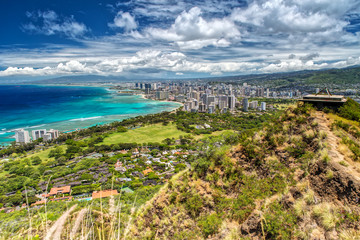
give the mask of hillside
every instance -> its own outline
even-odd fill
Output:
[[[118,154],[112,157],[104,156],[129,143],[102,145],[106,139],[116,135],[131,135],[131,131],[139,131],[142,127],[125,130],[126,126],[149,123],[156,127],[163,121],[165,126],[172,127],[172,121],[189,136],[178,139],[182,145],[176,145],[173,139],[165,139],[162,144],[154,144],[167,151],[152,151],[156,156],[165,155],[169,159],[171,150],[179,151],[178,164],[171,169],[168,179],[161,178],[170,170],[158,170],[157,176],[152,173],[143,178],[132,176],[132,169],[120,174],[109,167],[112,177],[100,184],[94,177],[90,185],[73,187],[75,199],[88,190],[118,189],[120,194],[90,200],[59,202],[51,201],[45,206],[28,206],[28,202],[33,201],[34,195],[26,195],[26,200],[23,208],[10,212],[0,212],[0,239],[210,239],[360,239],[360,138],[359,105],[350,100],[348,105],[335,114],[316,111],[309,106],[291,106],[287,110],[256,118],[256,116],[204,115],[180,112],[173,114],[164,113],[132,119],[113,125],[89,129],[74,136],[72,141],[67,140],[62,150],[78,148],[78,152],[60,166],[52,169],[57,178],[63,176],[66,182],[69,174],[76,175],[79,169],[83,172],[81,176],[89,183],[89,174],[99,168],[103,170],[106,162],[110,166],[120,159],[123,163],[131,161],[139,171],[150,169],[137,154]],[[9,174],[22,166],[16,165],[1,178],[4,188],[13,187],[15,175]],[[99,159],[84,159],[72,166],[74,158],[94,151],[105,155]],[[214,128],[205,132],[197,132],[191,125],[199,124],[206,119]],[[13,196],[0,198],[7,206],[21,196],[20,190]],[[32,179],[25,171],[20,178],[35,186],[38,180]],[[224,131],[224,125],[243,130],[238,132]],[[131,182],[122,182],[117,179],[131,176]],[[155,180],[155,185],[141,185],[149,180]],[[39,153],[43,161],[54,161]],[[49,178],[50,186],[60,183]],[[163,165],[156,164],[149,167],[154,170]],[[99,130],[104,138],[99,140]],[[47,179],[49,175],[43,175],[42,180]],[[187,157],[180,157],[186,151]],[[242,118],[238,123],[234,118]],[[20,155],[21,162],[26,160]]]
[[[314,111],[306,106],[289,110],[276,122],[271,122],[261,131],[249,136],[242,136],[241,143],[236,146],[209,149],[193,166],[192,170],[185,171],[177,178],[170,181],[157,196],[138,212],[127,239],[275,239],[360,239],[360,233],[360,165],[353,154],[337,135],[338,129],[332,125],[326,114]],[[340,151],[348,152],[347,157]]]

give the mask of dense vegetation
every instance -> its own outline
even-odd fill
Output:
[[[229,114],[202,114],[179,111],[175,113],[163,113],[147,116],[142,116],[102,126],[96,126],[76,132],[63,135],[54,142],[48,143],[45,147],[46,151],[31,153],[25,148],[30,145],[35,147],[35,143],[22,146],[14,146],[0,151],[2,155],[11,153],[14,159],[3,163],[0,176],[0,207],[18,206],[25,202],[25,186],[29,189],[28,193],[29,203],[34,203],[37,199],[35,195],[42,192],[39,185],[43,182],[47,182],[49,178],[56,179],[91,168],[99,167],[103,164],[115,164],[119,158],[122,162],[131,161],[131,153],[108,156],[106,153],[119,150],[140,148],[144,146],[160,151],[178,148],[196,150],[198,141],[191,136],[196,135],[210,133],[226,129],[241,130],[257,128],[272,115],[268,114],[259,115],[253,114],[241,116],[236,116]],[[142,128],[151,127],[156,123],[169,126],[173,122],[177,128],[176,136],[183,132],[183,136],[175,138],[172,130],[170,135],[161,142],[153,142],[156,134],[150,134],[148,138],[150,142],[145,142],[141,139],[132,139],[137,142],[124,142],[117,139],[109,141],[107,145],[103,141],[113,135],[129,134]],[[73,193],[78,194],[97,190],[101,187],[106,189],[111,187],[112,177],[107,182],[100,184],[89,176],[83,175],[80,180],[89,183],[94,182],[93,184],[73,187]],[[102,157],[97,159],[89,158],[84,158],[79,161],[74,158],[100,152]],[[147,164],[139,160],[137,166],[132,171],[143,171]],[[125,185],[135,189],[141,186],[142,181],[133,181]],[[131,177],[127,174],[119,175],[111,167],[110,171],[115,177]],[[194,126],[208,124],[209,128],[198,129]],[[234,141],[234,137],[229,137],[227,141]],[[49,188],[54,185],[50,181]],[[150,174],[149,179],[155,178]],[[179,138],[178,144],[174,141]]]
[[[177,111],[176,113],[165,112],[151,115],[140,116],[133,118],[126,119],[120,122],[115,122],[105,125],[98,125],[78,131],[60,135],[60,137],[52,142],[46,144],[50,145],[66,143],[65,142],[70,139],[75,140],[80,140],[84,138],[90,138],[87,143],[89,146],[93,146],[103,140],[104,134],[116,132],[123,132],[136,127],[160,123],[166,125],[171,122],[175,123],[178,129],[187,133],[199,134],[210,133],[226,129],[231,129],[235,130],[252,128],[260,126],[262,122],[268,120],[271,114],[267,114],[258,115],[254,113],[249,115],[239,116],[235,116],[229,113],[221,114],[210,114],[204,113],[200,114],[181,111]],[[25,153],[30,150],[34,150],[36,146],[39,142],[34,142],[32,143],[18,146],[14,145],[0,150],[0,157],[9,156],[14,153],[18,154]],[[212,127],[205,129],[196,129],[194,125],[203,125],[209,123]]]
[[[348,98],[345,104],[338,109],[338,113],[340,116],[350,120],[352,120],[360,122],[360,104],[350,98]]]
[[[242,132],[232,143],[237,147],[222,143],[220,148],[214,144],[209,144],[207,150],[192,164],[193,169],[184,173],[177,179],[171,180],[167,188],[162,191],[146,209],[139,212],[135,222],[136,229],[132,233],[131,238],[152,238],[156,236],[161,239],[185,239],[189,238],[238,239],[240,235],[246,239],[311,239],[315,227],[319,229],[343,231],[346,235],[346,229],[360,223],[360,213],[348,208],[336,207],[328,203],[319,201],[310,185],[312,169],[319,164],[325,168],[330,160],[326,146],[326,134],[318,129],[318,124],[312,116],[314,110],[310,106],[306,105],[290,109],[277,119],[269,122],[262,131],[255,133],[251,131]],[[327,170],[327,178],[331,178],[332,170]]]

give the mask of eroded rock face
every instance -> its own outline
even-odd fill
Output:
[[[360,203],[360,182],[351,175],[350,175],[344,170],[342,166],[336,163],[330,163],[327,165],[322,162],[318,162],[312,167],[309,178],[311,186],[320,196],[328,199],[333,201],[336,200],[340,201],[344,203],[355,205]],[[328,170],[333,172],[333,175],[330,179],[327,175]]]

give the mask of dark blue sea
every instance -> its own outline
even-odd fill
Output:
[[[48,129],[53,128],[62,131],[68,131],[91,126],[98,124],[103,124],[112,122],[135,116],[156,113],[164,111],[170,111],[179,106],[177,103],[162,102],[145,99],[138,95],[122,95],[114,91],[99,87],[52,86],[20,85],[0,85],[0,144],[7,144],[14,140],[14,130],[21,128],[28,130],[32,130],[45,128]]]

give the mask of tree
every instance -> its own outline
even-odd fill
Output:
[[[94,179],[92,175],[88,173],[83,173],[80,178],[82,180],[93,181],[93,179]]]
[[[121,126],[117,128],[117,132],[127,132],[128,130],[128,129],[122,126]]]
[[[63,151],[61,147],[56,147],[56,148],[50,151],[48,157],[50,158],[54,157],[52,158],[56,158],[55,159],[60,157],[63,153]]]
[[[35,156],[37,157],[33,157],[31,161],[32,163],[32,165],[37,165],[41,164],[42,161],[39,156]]]
[[[66,163],[65,162],[68,160],[63,156],[60,157],[56,159],[57,162],[62,165]]]

